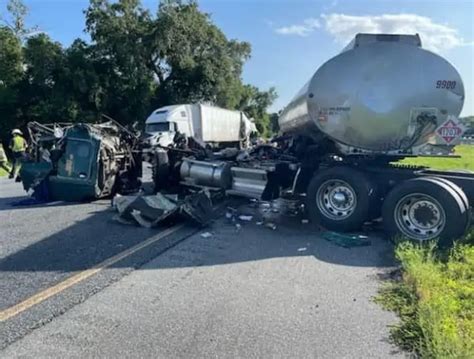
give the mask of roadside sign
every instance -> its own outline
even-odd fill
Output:
[[[455,144],[456,140],[460,139],[462,135],[465,131],[465,128],[459,120],[454,116],[448,116],[448,118],[442,125],[437,128],[436,133],[443,142],[447,144]]]

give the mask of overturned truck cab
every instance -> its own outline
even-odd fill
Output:
[[[33,196],[40,200],[84,201],[106,197],[116,193],[126,193],[138,189],[140,185],[140,178],[142,174],[141,159],[141,154],[138,150],[138,136],[114,121],[108,121],[100,124],[88,124],[84,123],[72,124],[52,124],[46,125],[33,122],[28,124],[31,145],[28,156],[22,167],[20,174],[25,190],[33,190]]]

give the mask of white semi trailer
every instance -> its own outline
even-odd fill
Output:
[[[282,197],[304,203],[309,219],[332,231],[357,231],[365,222],[382,217],[385,231],[391,236],[401,235],[421,242],[438,238],[443,245],[464,234],[470,224],[471,210],[474,200],[474,173],[433,171],[426,168],[394,165],[397,160],[407,157],[419,156],[428,145],[442,142],[451,149],[460,139],[463,131],[457,118],[461,111],[465,95],[462,81],[456,69],[445,59],[421,47],[419,35],[358,34],[344,50],[321,66],[280,115],[281,138],[276,139],[277,147],[258,147],[250,155],[250,160],[237,158],[233,160],[199,159],[187,155],[175,156],[169,168],[180,168],[177,179],[179,183],[221,188],[229,194],[257,197],[268,200]]]
[[[210,144],[241,144],[248,141],[250,134],[256,131],[255,124],[241,111],[234,111],[212,106],[200,104],[179,104],[181,105],[166,106],[153,111],[146,121],[146,125],[145,132],[150,135],[150,145],[156,145],[167,146],[173,143],[173,140],[177,132],[181,133],[187,137],[193,137],[203,142]]]

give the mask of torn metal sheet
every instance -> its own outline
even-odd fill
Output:
[[[179,217],[190,220],[198,224],[203,225],[207,224],[212,218],[212,204],[209,193],[205,191],[202,191],[197,193],[187,196],[182,200],[178,200],[177,195],[166,195],[161,193],[146,196],[142,195],[134,196],[118,196],[114,198],[113,204],[119,214],[116,220],[122,223],[134,223],[147,228],[153,228],[171,217]]]
[[[195,194],[185,197],[184,202],[181,207],[181,211],[196,222],[203,225],[209,223],[212,218],[213,209],[212,208],[212,203],[209,191],[204,190]]]

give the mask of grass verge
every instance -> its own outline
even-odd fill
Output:
[[[407,158],[398,162],[398,163],[403,164],[415,165],[420,166],[424,166],[439,170],[467,170],[474,171],[474,145],[460,145],[455,147],[455,154],[461,156],[461,158],[425,157]]]
[[[380,304],[386,309],[394,311],[400,316],[400,323],[391,328],[391,337],[393,341],[405,350],[416,353],[423,358],[474,358],[474,246],[466,243],[474,241],[474,231],[464,239],[464,244],[458,243],[451,250],[439,253],[434,245],[422,246],[407,242],[400,243],[396,249],[396,256],[400,260],[402,268],[401,280],[391,282],[382,288],[376,300]]]

